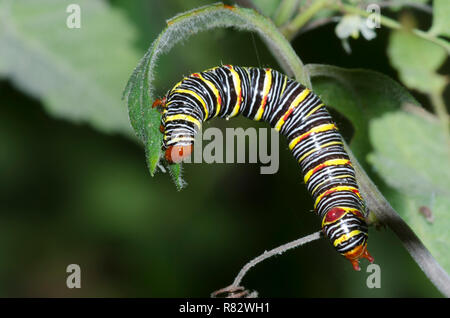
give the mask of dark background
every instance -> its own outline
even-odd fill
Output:
[[[312,212],[312,202],[302,182],[299,169],[288,150],[285,140],[280,139],[280,169],[276,175],[260,175],[258,164],[193,164],[185,166],[184,176],[190,186],[178,193],[168,176],[160,174],[151,179],[146,167],[143,146],[119,135],[105,135],[84,124],[75,124],[51,118],[44,110],[40,102],[24,94],[8,81],[2,80],[0,86],[0,295],[5,297],[79,297],[207,297],[210,293],[231,283],[242,266],[249,260],[267,250],[318,230],[321,224]],[[370,228],[369,250],[381,268],[381,289],[366,288],[366,262],[362,262],[362,272],[354,272],[349,262],[338,255],[327,241],[321,240],[265,261],[250,271],[242,283],[266,297],[424,297],[440,295],[424,275],[393,233],[387,229],[377,230]],[[280,68],[257,36],[237,31],[220,29],[197,35],[161,58],[157,83],[161,95],[185,75],[221,64]],[[351,40],[352,54],[346,54],[334,32],[334,23],[301,35],[293,41],[293,45],[305,64],[316,63],[375,70],[399,80],[386,55],[387,31],[381,28],[373,41]],[[135,44],[143,53],[165,25],[165,20],[178,13],[213,1],[135,1],[113,0],[111,5],[123,10],[139,31],[139,40]],[[82,273],[82,289],[73,290],[66,288],[66,266],[73,263],[80,264]],[[221,127],[256,126],[253,122],[241,118],[230,121],[212,121],[209,125]],[[414,11],[423,25],[430,25],[429,17]],[[415,95],[426,108],[429,102],[421,96]]]

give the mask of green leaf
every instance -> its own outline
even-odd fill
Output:
[[[368,125],[369,121],[389,111],[393,111],[399,109],[404,103],[413,104],[418,104],[405,88],[387,76],[373,71],[360,69],[347,69],[328,65],[308,64],[307,67],[313,82],[313,89],[328,106],[334,108],[349,119],[353,125],[355,131],[351,144],[351,148],[355,155],[365,167],[365,156],[370,152],[371,147],[368,141]]]
[[[434,43],[418,37],[411,33],[403,30],[398,31],[393,31],[390,36],[388,50],[387,52],[393,66],[398,70],[401,81],[408,87],[424,93],[435,92],[440,92],[446,83],[446,77],[436,74],[436,70],[441,66],[447,57],[445,49]]]
[[[436,34],[445,36],[450,37],[450,1],[446,0],[433,0],[433,22],[432,26],[430,30],[430,34]]]
[[[119,97],[130,70],[139,58],[138,51],[132,49],[135,38],[135,30],[121,12],[112,8],[103,1],[80,0],[75,2],[81,7],[81,28],[69,29],[65,23],[71,13],[66,12],[67,6],[75,1],[65,0],[26,1],[22,0],[1,0],[0,5],[0,76],[10,79],[18,88],[42,101],[45,108],[54,116],[77,122],[87,122],[97,129],[108,132],[119,132],[133,137],[126,109]]]
[[[167,164],[166,166],[173,181],[178,191],[179,191],[186,187],[188,185],[187,184],[182,177],[182,165],[181,163],[179,164]]]
[[[450,148],[445,146],[446,137],[436,119],[431,121],[413,114],[398,111],[386,115],[373,121],[370,126],[370,140],[374,147],[374,151],[368,159],[379,174],[388,185],[394,189],[385,193],[391,203],[404,220],[408,223],[432,254],[445,269],[450,273],[450,239],[448,211],[450,204]],[[421,206],[431,209],[434,220],[431,224],[420,212]]]
[[[310,86],[309,77],[296,53],[270,20],[253,10],[227,6],[220,4],[214,4],[189,11],[176,16],[167,21],[168,25],[165,29],[151,45],[149,49],[136,68],[130,78],[124,93],[128,105],[130,121],[137,134],[144,143],[146,148],[147,162],[150,172],[153,176],[160,159],[161,153],[162,134],[159,132],[160,114],[151,109],[150,105],[155,98],[153,85],[154,79],[154,73],[159,56],[169,51],[175,44],[187,40],[191,35],[214,28],[234,27],[240,30],[257,32],[276,56],[287,73],[293,75],[306,85]]]

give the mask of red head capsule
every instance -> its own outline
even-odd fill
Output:
[[[176,145],[174,146],[170,146],[166,149],[165,153],[165,157],[168,162],[171,163],[177,163],[181,162],[184,158],[189,157],[192,152],[192,145]]]

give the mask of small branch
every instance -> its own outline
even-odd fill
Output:
[[[381,7],[397,7],[401,6],[406,7],[410,7],[432,14],[433,10],[432,9],[429,5],[410,1],[405,1],[401,2],[397,0],[398,1],[387,1],[377,2],[376,4]]]
[[[287,39],[291,40],[302,27],[319,11],[330,4],[329,0],[317,0],[312,3],[307,9],[299,14],[290,22],[285,26],[280,29]]]
[[[219,290],[212,293],[211,296],[215,297],[220,294],[227,292],[231,295],[235,295],[236,291],[239,291],[241,295],[242,291],[246,291],[240,284],[243,278],[250,269],[259,263],[275,255],[279,255],[289,250],[303,245],[318,239],[321,237],[321,231],[317,231],[317,232],[285,244],[271,250],[265,252],[252,260],[245,265],[243,267],[238,274],[231,285]],[[243,293],[242,295],[247,295],[247,293]]]
[[[299,5],[299,1],[297,0],[282,0],[273,18],[273,20],[277,26],[280,26],[284,24],[292,17],[294,13],[297,9]]]
[[[447,145],[449,141],[449,139],[448,141],[449,131],[449,116],[447,112],[445,103],[442,97],[444,89],[433,92],[432,92],[428,94],[435,112],[440,121],[446,136],[447,136]]]
[[[429,112],[425,109],[414,104],[410,103],[406,103],[402,105],[402,110],[404,110],[404,111],[415,115],[418,116],[426,121],[434,124],[439,123],[439,118],[434,114]]]
[[[288,24],[280,28],[281,31],[287,39],[292,40],[299,32],[302,27],[319,11],[324,8],[333,9],[348,14],[353,14],[368,18],[372,13],[358,7],[346,4],[338,3],[337,4],[326,0],[316,0],[309,8],[302,12]],[[447,54],[450,54],[450,45],[447,41],[436,36],[435,34],[417,29],[410,30],[414,35],[440,46],[446,50]],[[380,16],[380,24],[391,29],[401,29],[402,25],[398,22],[385,16]],[[411,5],[413,4],[405,1],[404,5]],[[424,7],[420,6],[423,10]],[[385,3],[386,6],[389,3]]]
[[[243,287],[240,286],[236,287],[230,285],[226,287],[211,293],[210,297],[213,298],[257,298],[258,296],[258,292],[256,291],[251,291],[247,290]]]
[[[450,54],[450,44],[446,41],[437,37],[432,34],[416,29],[412,29],[412,33],[421,38],[434,43],[440,46],[446,50],[447,54]],[[372,13],[356,7],[349,5],[343,4],[331,6],[335,9],[345,13],[354,14],[364,17],[369,17]],[[380,16],[380,22],[382,26],[388,27],[392,29],[401,29],[402,25],[398,22],[385,16]]]

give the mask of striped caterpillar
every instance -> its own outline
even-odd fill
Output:
[[[164,135],[163,146],[166,160],[170,163],[180,162],[191,153],[195,135],[201,128],[202,122],[215,117],[231,118],[240,114],[256,121],[264,120],[288,139],[290,149],[301,167],[306,185],[314,200],[314,208],[322,223],[322,231],[329,239],[337,251],[351,262],[354,270],[360,270],[359,259],[365,258],[373,263],[373,258],[367,251],[368,228],[364,218],[365,205],[358,188],[353,167],[343,146],[343,140],[324,105],[314,93],[299,83],[272,69],[225,65],[188,76],[175,85],[163,99],[157,99],[153,105],[163,109],[160,130]]]

